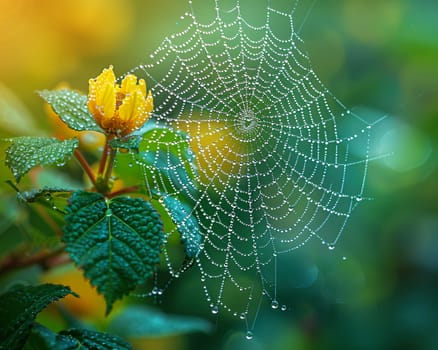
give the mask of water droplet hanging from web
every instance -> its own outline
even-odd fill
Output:
[[[228,312],[243,320],[256,309],[262,295],[269,299],[272,309],[286,310],[287,306],[279,303],[277,296],[277,271],[283,267],[278,265],[278,257],[305,245],[311,239],[318,239],[330,249],[334,248],[352,212],[364,197],[364,188],[369,160],[370,124],[348,109],[324,86],[313,69],[301,39],[295,29],[292,7],[288,11],[276,9],[264,0],[249,3],[268,5],[253,18],[255,12],[240,0],[189,2],[190,11],[183,16],[182,31],[169,35],[151,55],[151,62],[135,68],[136,74],[143,73],[154,96],[154,120],[159,124],[186,132],[195,157],[197,191],[183,178],[172,176],[167,188],[167,198],[174,196],[184,197],[186,218],[179,218],[178,230],[197,226],[203,237],[199,255],[192,257],[194,269],[198,271],[207,302],[213,315]],[[166,249],[165,260],[171,275],[178,277],[185,267],[173,262]],[[162,178],[146,176],[150,190],[162,186]],[[186,166],[181,154],[181,162],[164,170],[174,174]],[[364,145],[363,157],[359,158],[349,150],[357,144]],[[177,234],[176,227],[169,235]]]

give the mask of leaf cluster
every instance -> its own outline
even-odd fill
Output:
[[[115,301],[130,293],[150,277],[159,263],[163,247],[168,242],[162,215],[169,217],[180,234],[187,258],[194,258],[199,254],[202,239],[196,218],[191,215],[191,203],[197,194],[194,160],[186,134],[151,123],[141,132],[122,138],[106,137],[106,145],[100,156],[99,170],[96,174],[89,162],[96,154],[84,156],[77,138],[62,140],[51,137],[17,137],[0,140],[7,146],[5,153],[5,164],[11,171],[17,183],[9,183],[16,191],[20,202],[44,208],[54,224],[62,223],[57,249],[62,248],[90,282],[107,301],[107,315],[111,310]],[[34,322],[36,315],[50,303],[69,294],[76,295],[68,287],[53,285],[41,285],[34,287],[19,287],[2,295],[0,302],[1,332],[1,348],[16,349],[23,347],[28,338],[26,349],[75,349],[79,347],[90,349],[131,348],[119,338],[82,329],[70,329],[56,333]],[[87,97],[75,91],[64,89],[55,91],[41,91],[40,95],[70,129],[80,132],[89,131],[104,133],[97,125],[87,108]],[[23,191],[18,188],[23,176],[37,168],[54,165],[59,167],[64,166],[72,158],[76,158],[92,185],[72,186],[60,186],[57,180],[49,181],[48,185]],[[158,319],[165,326],[154,333],[167,333],[166,329],[182,332],[187,331],[179,320],[168,320],[158,314],[142,311],[150,317]],[[206,330],[207,326],[197,320],[188,323],[188,330]],[[115,162],[117,166],[116,172],[125,187],[113,190]]]

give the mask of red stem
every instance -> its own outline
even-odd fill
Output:
[[[76,158],[79,162],[81,166],[91,181],[94,187],[96,184],[96,180],[93,172],[89,164],[85,158],[82,154],[77,148],[74,153],[74,154]]]
[[[42,252],[30,257],[24,256],[18,256],[17,254],[13,254],[4,259],[0,264],[0,274],[17,269],[27,267],[33,265],[39,265],[45,270],[70,262],[70,258],[64,252],[64,247],[54,251],[46,252]]]
[[[139,186],[133,186],[131,187],[127,187],[111,193],[106,197],[111,198],[113,198],[117,196],[129,193],[137,192],[139,188]]]

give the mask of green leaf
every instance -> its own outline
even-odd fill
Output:
[[[61,141],[55,138],[41,137],[18,137],[4,140],[7,142],[12,143],[6,150],[6,164],[11,170],[18,183],[20,178],[29,171],[29,170],[38,165],[49,165],[53,164],[62,165],[71,157],[74,151],[78,146],[78,142],[77,138]]]
[[[137,305],[127,307],[119,314],[113,318],[108,328],[109,332],[128,338],[162,337],[166,336],[190,333],[193,332],[211,332],[212,326],[208,321],[199,318],[186,316],[170,315],[148,308]]]
[[[47,90],[39,91],[39,95],[48,103],[64,123],[68,125],[71,129],[79,131],[92,131],[103,132],[96,123],[87,106],[87,96],[81,94],[75,91],[67,89],[62,89],[60,90]]]
[[[196,219],[191,212],[191,208],[186,204],[174,197],[170,196],[163,197],[163,203],[169,215],[177,226],[179,232],[181,236],[181,240],[185,246],[186,250],[186,255],[189,257],[197,257],[201,249],[202,238],[199,225]]]
[[[131,346],[119,337],[99,332],[92,331],[85,329],[71,329],[62,331],[58,334],[55,333],[43,326],[38,324],[35,324],[24,350],[80,350],[111,350],[115,349],[119,350],[132,350]]]
[[[139,144],[141,140],[141,136],[137,135],[132,135],[134,136],[128,136],[124,138],[115,138],[111,140],[109,140],[109,143],[112,148],[120,148],[132,150],[138,150]]]
[[[27,341],[25,345],[24,350],[71,350],[80,348],[80,343],[74,338],[65,335],[61,335],[53,332],[49,329],[37,323],[35,323],[32,328],[31,332]]]
[[[79,343],[78,349],[91,350],[111,350],[115,349],[120,350],[129,350],[133,349],[132,346],[122,339],[120,337],[104,333],[92,331],[85,329],[68,329],[70,330],[61,331],[59,334],[63,336],[67,336],[76,339]]]
[[[62,213],[66,205],[68,199],[71,195],[73,191],[66,189],[54,187],[45,187],[45,188],[28,191],[18,192],[17,196],[20,201],[27,203],[38,203],[50,209],[56,210]]]
[[[143,152],[160,153],[164,153],[167,155],[171,155],[179,160],[181,166],[183,166],[191,178],[194,179],[196,175],[196,168],[194,163],[195,159],[194,154],[191,150],[188,135],[184,132],[166,127],[157,127],[146,132],[143,136],[138,148],[141,154]]]
[[[51,303],[70,294],[77,296],[70,288],[62,285],[45,284],[37,286],[22,286],[14,288],[0,297],[0,349],[18,349],[22,347],[30,331],[30,326],[38,313]]]
[[[188,203],[192,203],[198,196],[198,191],[195,179],[197,175],[193,153],[190,148],[188,137],[185,133],[170,128],[154,127],[150,126],[143,136],[142,140],[139,144],[137,151],[119,155],[116,170],[120,177],[124,179],[126,183],[143,180],[146,194],[153,198],[160,197],[164,198],[163,204],[167,213],[176,225],[186,249],[186,256],[195,257],[199,254],[202,237],[201,237],[199,225],[196,219],[191,213],[191,208]]]
[[[187,135],[181,132],[169,128],[155,127],[145,132],[135,151],[118,155],[116,173],[128,183],[134,182],[136,184],[142,181],[147,191],[146,193],[152,196],[152,190],[164,193],[181,193],[182,196],[197,197],[197,191],[196,181],[197,171],[194,162],[195,158],[190,148],[189,141]]]
[[[114,301],[129,293],[139,284],[143,282],[152,274],[154,266],[159,263],[159,256],[164,240],[164,235],[161,219],[150,203],[140,198],[118,197],[107,201],[101,194],[78,191],[73,194],[67,207],[66,224],[64,231],[63,239],[66,244],[66,249],[75,263],[84,269],[85,275],[105,298],[107,303],[107,314],[111,309]]]

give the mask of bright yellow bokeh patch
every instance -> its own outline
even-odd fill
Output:
[[[219,121],[196,121],[196,119],[191,121],[180,121],[176,123],[176,128],[185,132],[190,136],[190,145],[195,155],[202,183],[206,184],[213,182],[218,186],[223,187],[222,182],[226,182],[229,176],[238,172],[241,161],[242,146],[233,135],[233,130],[228,123]]]
[[[7,81],[11,78],[26,77],[27,84],[33,84],[37,81],[44,83],[69,72],[77,70],[85,58],[108,53],[120,45],[132,25],[133,12],[131,3],[121,0],[66,0],[62,1],[44,0],[18,0],[12,1],[0,0],[0,27],[2,34],[0,38],[0,46],[3,53],[0,58],[0,76]],[[28,82],[31,77],[32,82]]]
[[[99,319],[104,319],[105,317],[106,305],[103,296],[98,294],[96,288],[92,287],[88,281],[83,276],[83,272],[72,266],[66,266],[61,268],[52,270],[42,276],[42,282],[47,283],[60,284],[68,286],[81,297],[79,298],[69,295],[58,302],[64,306],[74,315],[86,318]]]

